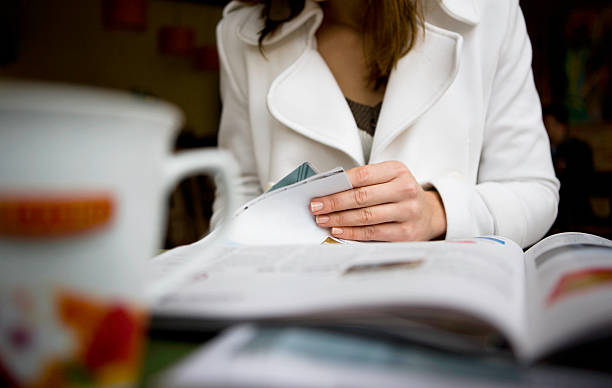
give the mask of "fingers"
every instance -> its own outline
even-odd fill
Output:
[[[391,182],[369,186],[361,187],[323,197],[313,198],[310,203],[310,209],[313,215],[325,214],[352,209],[358,209],[383,204],[411,200],[415,199],[421,189],[416,181],[407,179],[398,179]]]
[[[402,182],[395,181],[386,183],[356,188],[324,197],[311,199],[311,212],[314,214],[323,214],[350,209],[355,209],[388,203],[397,202],[416,195],[418,189],[416,184],[405,189],[401,189]]]
[[[367,241],[388,241],[392,242],[397,241],[415,241],[419,240],[418,236],[408,230],[404,224],[396,223],[387,223],[383,224],[357,227],[335,227],[331,229],[331,232],[334,237],[350,240]]]
[[[388,161],[354,168],[347,171],[350,181],[355,188],[347,191],[323,197],[313,198],[310,204],[310,209],[313,214],[322,214],[392,202],[396,202],[415,197],[420,187],[410,172],[403,163],[395,161]]]
[[[353,187],[360,187],[374,185],[391,181],[402,174],[411,174],[407,167],[402,162],[396,161],[388,161],[384,162],[361,166],[350,169],[346,172]]]
[[[314,219],[319,226],[326,227],[359,226],[379,224],[396,221],[404,221],[404,213],[398,204],[385,204],[375,206],[362,208],[327,214],[317,215]]]

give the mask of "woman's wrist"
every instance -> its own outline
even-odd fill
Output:
[[[446,214],[441,196],[436,189],[432,187],[425,190],[425,197],[430,209],[431,214],[430,225],[432,240],[441,240],[445,238],[447,225],[446,224]]]

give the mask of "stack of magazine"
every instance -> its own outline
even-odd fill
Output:
[[[216,329],[247,322],[334,328],[354,332],[379,333],[456,351],[490,351],[509,348],[517,360],[528,363],[577,342],[608,335],[612,332],[612,241],[590,234],[566,233],[549,236],[524,252],[515,242],[499,236],[480,236],[459,240],[406,243],[347,243],[329,240],[328,230],[316,226],[308,209],[310,198],[352,188],[346,174],[339,168],[269,191],[239,209],[223,242],[210,249],[205,240],[170,251],[152,260],[150,286],[154,285],[178,267],[196,261],[201,265],[181,286],[157,299],[152,307],[155,327],[181,330]]]

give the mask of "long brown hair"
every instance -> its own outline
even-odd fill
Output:
[[[375,89],[385,86],[392,69],[397,64],[398,60],[413,48],[420,34],[424,32],[424,21],[421,0],[366,0],[367,5],[365,22],[363,27],[364,41],[364,53],[369,72],[368,80]],[[279,26],[297,16],[304,8],[305,0],[241,0],[250,4],[264,4],[262,15],[265,21],[264,28],[260,31],[259,42],[260,49],[263,54],[263,41],[265,37],[274,33]]]

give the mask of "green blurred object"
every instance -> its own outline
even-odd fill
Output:
[[[151,387],[156,375],[174,364],[202,345],[200,342],[191,342],[172,340],[149,339],[146,344],[142,368],[138,385],[136,386],[143,388]]]

